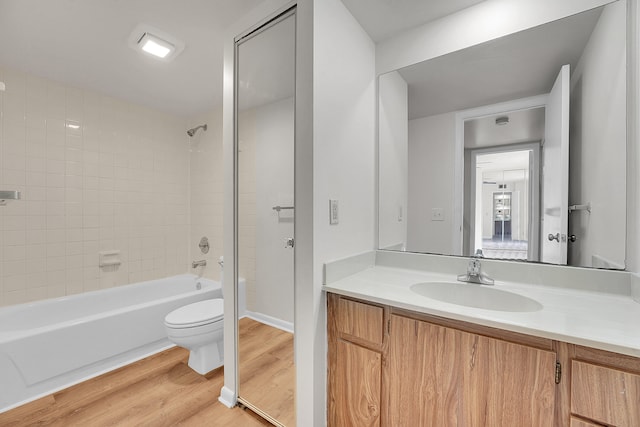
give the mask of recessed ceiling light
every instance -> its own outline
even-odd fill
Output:
[[[169,61],[176,57],[184,48],[184,43],[178,40],[174,37],[163,31],[146,24],[139,24],[130,35],[129,40],[129,46],[138,51],[149,56],[166,61]]]

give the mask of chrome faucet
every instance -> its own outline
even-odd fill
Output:
[[[199,261],[193,261],[192,264],[192,268],[196,268],[202,266],[206,266],[207,264],[206,260],[201,260]]]
[[[481,262],[480,257],[476,255],[474,258],[470,259],[467,269],[467,273],[457,277],[457,280],[460,281],[485,285],[494,285],[494,280],[481,271]]]

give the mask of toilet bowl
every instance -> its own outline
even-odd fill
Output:
[[[169,340],[177,345],[190,351],[188,366],[200,374],[205,374],[223,365],[224,350],[223,345],[223,299],[209,299],[190,304],[179,308],[169,313],[165,318],[165,326]]]

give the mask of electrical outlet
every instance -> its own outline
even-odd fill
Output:
[[[339,220],[338,209],[338,200],[329,200],[330,216],[330,224],[333,225],[338,224]]]
[[[431,211],[431,220],[434,221],[444,221],[444,215],[443,208],[432,208]]]

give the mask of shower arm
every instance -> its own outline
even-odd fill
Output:
[[[206,122],[205,124],[197,126],[186,131],[189,137],[193,137],[198,130],[202,128],[205,131],[207,131],[207,126]]]

